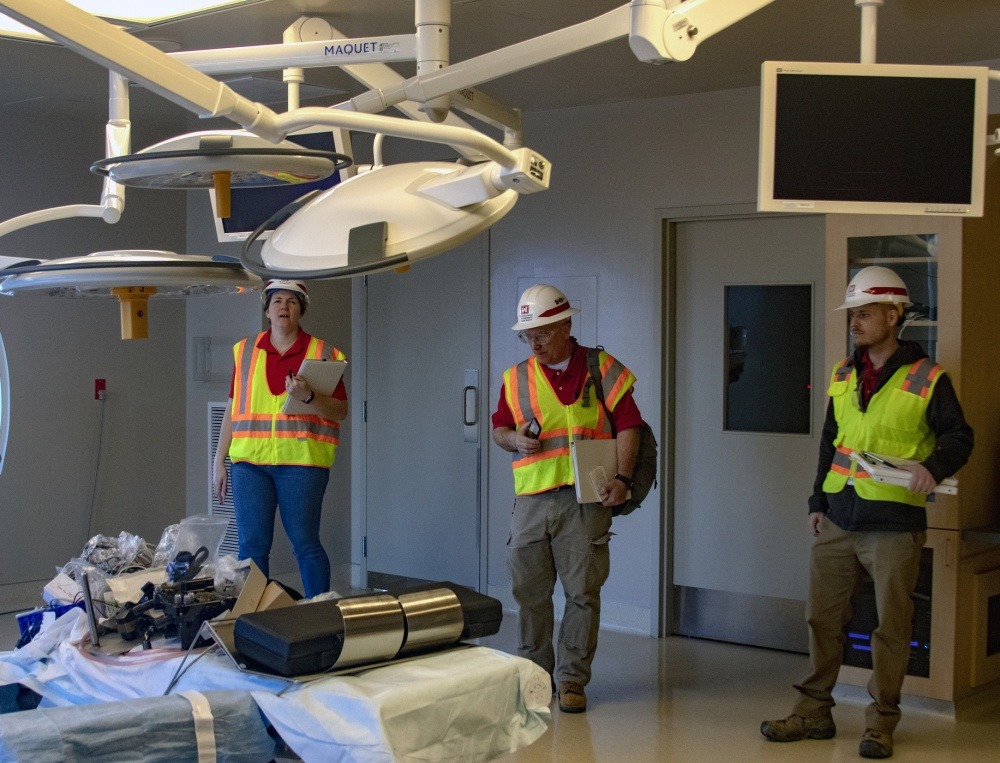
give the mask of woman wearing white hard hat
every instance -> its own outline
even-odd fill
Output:
[[[269,572],[269,555],[273,538],[275,514],[278,509],[298,562],[306,598],[330,590],[330,563],[319,537],[322,502],[339,439],[339,422],[347,416],[347,395],[342,379],[331,396],[316,394],[298,371],[304,359],[342,360],[346,357],[339,349],[308,334],[298,325],[310,302],[306,286],[300,281],[270,280],[263,292],[264,311],[271,328],[234,345],[234,369],[231,390],[214,464],[214,493],[221,503],[227,490],[226,455],[232,460],[232,489],[238,530],[240,559],[251,558],[266,576]],[[307,406],[308,413],[296,415],[281,412],[290,397]]]

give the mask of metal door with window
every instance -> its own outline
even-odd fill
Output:
[[[484,402],[480,393],[488,312],[488,237],[484,234],[463,246],[415,265],[407,273],[381,273],[367,278],[367,367],[366,528],[367,567],[370,581],[374,573],[431,580],[445,580],[480,588],[481,465]]]
[[[675,402],[673,413],[675,431],[672,556],[676,601],[673,627],[682,633],[786,648],[804,646],[801,603],[805,599],[809,543],[806,501],[813,485],[824,407],[823,330],[824,222],[821,216],[756,217],[696,220],[676,223]],[[792,293],[791,308],[767,306],[767,319],[747,327],[740,302],[767,301]],[[788,346],[794,334],[799,337],[799,361],[792,361]],[[768,634],[769,629],[787,630],[782,622],[792,623],[791,645],[787,633]],[[782,415],[791,405],[800,408],[796,417]],[[755,375],[757,386],[747,394],[743,388]]]

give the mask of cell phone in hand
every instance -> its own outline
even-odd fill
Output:
[[[538,439],[540,432],[540,425],[536,418],[533,418],[526,427],[524,433],[528,437],[534,439]]]

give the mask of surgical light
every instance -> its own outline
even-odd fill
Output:
[[[93,163],[90,170],[122,185],[149,188],[192,189],[215,188],[219,217],[229,217],[229,188],[241,188],[297,184],[320,180],[351,164],[351,157],[331,151],[308,149],[288,139],[276,144],[252,134],[236,130],[191,133],[162,141],[132,155],[111,157]]]
[[[478,166],[468,169],[452,163],[427,161],[383,166],[348,180],[300,202],[294,212],[265,240],[258,259],[250,254],[253,236],[244,245],[242,264],[251,271],[265,277],[326,278],[348,277],[391,269],[402,270],[415,261],[457,246],[498,221],[513,207],[519,193],[514,190],[485,191],[477,180],[475,187],[461,188],[461,176],[486,171]],[[449,197],[455,205],[436,197],[435,193],[456,194],[464,191],[466,198]]]
[[[117,298],[121,306],[122,339],[146,338],[148,334],[148,301],[150,297],[164,298],[227,293],[239,293],[261,288],[262,280],[245,271],[234,257],[184,255],[166,251],[150,250],[120,250],[99,252],[79,257],[66,258],[0,269],[0,294],[11,296],[24,295],[81,298]]]

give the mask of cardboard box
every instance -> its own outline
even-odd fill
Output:
[[[274,609],[287,606],[291,606],[296,603],[279,584],[268,580],[253,561],[248,559],[243,561],[237,569],[248,568],[248,577],[238,598],[232,610],[220,616],[216,621],[220,621],[229,619],[234,620],[241,615],[259,611]]]

